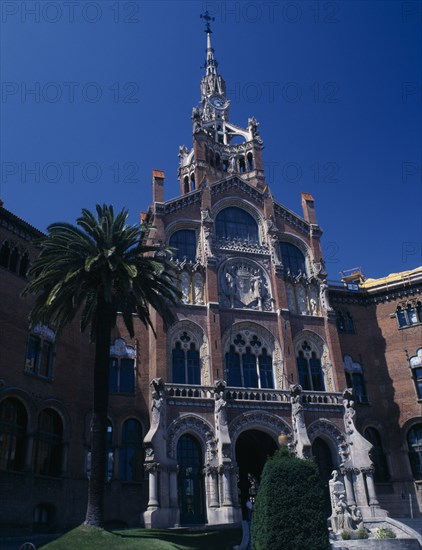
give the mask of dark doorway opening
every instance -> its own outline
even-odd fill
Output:
[[[316,438],[312,445],[312,454],[318,467],[323,488],[327,517],[331,515],[331,508],[329,488],[329,481],[331,478],[331,474],[335,467],[333,462],[331,450],[328,444],[322,438]]]
[[[178,481],[178,492],[181,524],[201,524],[205,523],[205,509],[203,467],[204,463],[200,444],[193,436],[186,434],[180,437],[177,447],[177,459],[179,468]]]
[[[249,519],[246,504],[249,498],[253,503],[257,492],[261,478],[263,468],[268,457],[273,455],[278,448],[276,443],[272,437],[260,430],[252,429],[241,433],[236,442],[236,459],[239,469],[239,478],[238,483],[239,499],[241,504],[243,519]]]

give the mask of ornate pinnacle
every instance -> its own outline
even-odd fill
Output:
[[[211,17],[209,14],[208,10],[206,10],[205,13],[200,15],[200,18],[204,20],[205,22],[205,32],[208,33],[212,33],[212,31],[210,25],[210,21],[215,21],[215,17]]]

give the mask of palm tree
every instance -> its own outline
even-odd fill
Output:
[[[146,244],[147,226],[126,226],[128,212],[124,209],[114,217],[113,206],[96,205],[97,219],[90,211],[83,209],[76,226],[68,223],[53,223],[47,229],[48,235],[37,242],[42,250],[28,272],[34,277],[22,294],[37,294],[35,304],[30,313],[30,324],[51,323],[58,332],[79,314],[81,319],[81,332],[89,327],[91,340],[95,343],[94,385],[93,408],[91,426],[91,473],[89,481],[87,510],[85,524],[89,526],[102,527],[104,515],[103,496],[106,471],[106,438],[111,330],[116,325],[117,311],[121,314],[130,336],[134,335],[133,316],[135,312],[143,323],[153,329],[149,306],[153,307],[164,319],[173,320],[170,304],[175,302],[180,293],[173,285],[168,270],[170,265],[166,248]]]

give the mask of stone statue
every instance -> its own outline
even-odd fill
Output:
[[[345,494],[340,494],[338,500],[335,510],[336,517],[337,521],[337,531],[350,531],[355,529],[355,525],[351,514],[345,499]]]
[[[323,308],[327,311],[333,311],[333,310],[329,303],[328,290],[328,285],[325,281],[320,284],[320,300]]]
[[[150,384],[153,388],[152,392],[151,415],[151,425],[156,427],[160,423],[161,413],[164,402],[164,384],[162,378],[156,378],[151,380]]]
[[[304,412],[301,397],[302,387],[298,384],[290,386],[290,398],[292,410],[292,423],[294,440],[294,444],[296,452],[299,457],[311,457],[311,444],[307,432],[304,416]]]
[[[194,294],[195,304],[203,304],[202,293],[202,277],[200,273],[195,273],[194,278]]]
[[[253,138],[257,136],[259,136],[259,132],[258,127],[259,127],[259,123],[255,117],[252,117],[248,119],[248,128],[251,133],[252,137]]]
[[[190,299],[189,294],[190,288],[190,279],[189,274],[185,271],[183,271],[181,275],[181,283],[182,297],[182,301],[185,303],[189,303]]]

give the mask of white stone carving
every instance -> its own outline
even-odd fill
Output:
[[[303,315],[308,315],[309,311],[308,309],[307,298],[307,294],[305,288],[300,283],[296,288],[296,294],[299,313]]]
[[[194,303],[200,305],[204,304],[203,303],[203,282],[201,274],[197,272],[198,273],[195,273],[193,277],[194,293]]]
[[[190,433],[197,436],[201,440],[206,451],[205,463],[211,464],[215,461],[217,450],[216,440],[212,426],[204,419],[197,415],[191,414],[186,414],[171,423],[167,431],[167,453],[170,458],[176,459],[177,455],[177,442],[180,436],[184,433]]]
[[[235,308],[244,308],[268,311],[273,311],[273,303],[269,278],[266,272],[257,263],[246,260],[231,260],[226,263],[220,273],[220,301],[223,306]]]

